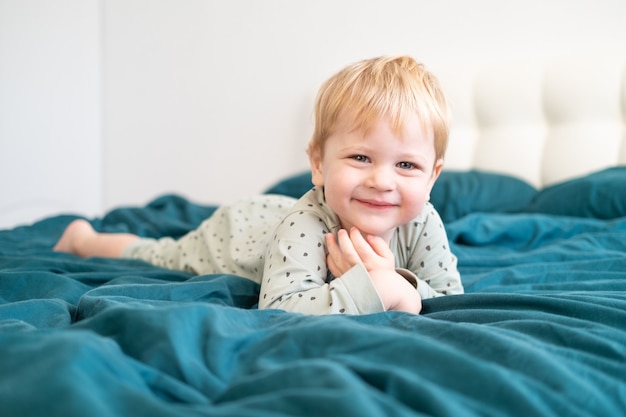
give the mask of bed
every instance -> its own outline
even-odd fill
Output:
[[[471,71],[441,71],[455,113],[448,164],[430,197],[444,219],[453,252],[457,255],[466,294],[425,300],[422,315],[389,312],[369,315],[313,317],[280,311],[257,309],[258,284],[234,275],[195,275],[162,269],[134,260],[82,259],[50,250],[67,224],[78,215],[55,215],[27,225],[0,231],[0,414],[8,416],[204,416],[623,416],[626,409],[626,65],[612,56],[594,60],[491,63]],[[163,194],[144,206],[119,207],[89,221],[100,231],[128,231],[149,237],[182,236],[216,209],[175,194]],[[266,192],[298,196],[311,186],[308,171],[279,178]]]

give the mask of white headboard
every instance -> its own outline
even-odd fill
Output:
[[[442,82],[451,102],[453,118],[446,164],[447,169],[465,169],[474,168],[511,174],[521,178],[538,187],[547,185],[607,167],[626,163],[626,60],[624,54],[598,53],[597,55],[561,56],[543,60],[493,61],[474,67],[459,65],[433,69]]]

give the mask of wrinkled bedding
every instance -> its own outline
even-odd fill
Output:
[[[420,316],[394,312],[360,316],[311,317],[282,311],[257,309],[258,284],[234,275],[195,275],[157,268],[137,260],[83,259],[50,250],[65,227],[76,215],[54,216],[27,226],[0,231],[0,412],[7,416],[230,416],[621,416],[626,410],[626,211],[622,212],[622,188],[626,172],[613,170],[604,174],[600,187],[617,187],[606,202],[581,199],[577,204],[593,204],[595,208],[576,211],[567,202],[569,191],[578,197],[582,188],[535,190],[517,180],[477,173],[449,173],[433,191],[432,200],[443,216],[453,251],[458,257],[466,294],[426,300]],[[175,195],[165,195],[142,207],[121,207],[89,221],[101,231],[128,231],[145,236],[179,236],[195,227],[216,209]],[[268,191],[296,195],[308,184],[304,176],[281,182]],[[501,205],[502,187],[512,195]]]

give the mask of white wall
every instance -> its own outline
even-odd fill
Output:
[[[71,211],[93,215],[102,211],[104,202],[102,197],[103,175],[101,108],[101,71],[99,2],[92,0],[0,0],[0,228],[31,221],[51,213]]]
[[[0,0],[0,196],[0,228],[64,210],[93,216],[118,205],[140,205],[163,193],[175,192],[202,203],[225,203],[260,191],[283,176],[308,168],[304,150],[312,129],[312,103],[318,86],[333,72],[355,60],[383,54],[410,53],[434,69],[467,66],[495,57],[535,57],[581,49],[626,48],[626,3],[622,0],[535,0],[502,2],[498,0],[318,0],[314,1],[276,0],[100,0]]]

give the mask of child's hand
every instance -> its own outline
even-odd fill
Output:
[[[355,265],[361,263],[365,266],[375,287],[381,298],[386,310],[400,310],[418,314],[421,310],[421,298],[416,290],[400,275],[395,270],[395,263],[393,254],[385,241],[381,238],[369,235],[365,239],[358,229],[352,228],[349,233],[343,229],[338,232],[337,240],[331,233],[326,236],[328,252],[327,261],[328,267],[334,276],[339,277],[345,273]]]
[[[326,236],[327,247],[329,252],[327,258],[327,263],[330,270],[334,276],[339,277],[345,273],[356,264],[362,263],[368,271],[375,270],[391,270],[395,272],[395,264],[393,254],[382,238],[368,235],[366,240],[358,229],[352,228],[349,233],[344,229],[339,230],[336,240],[331,233]]]

